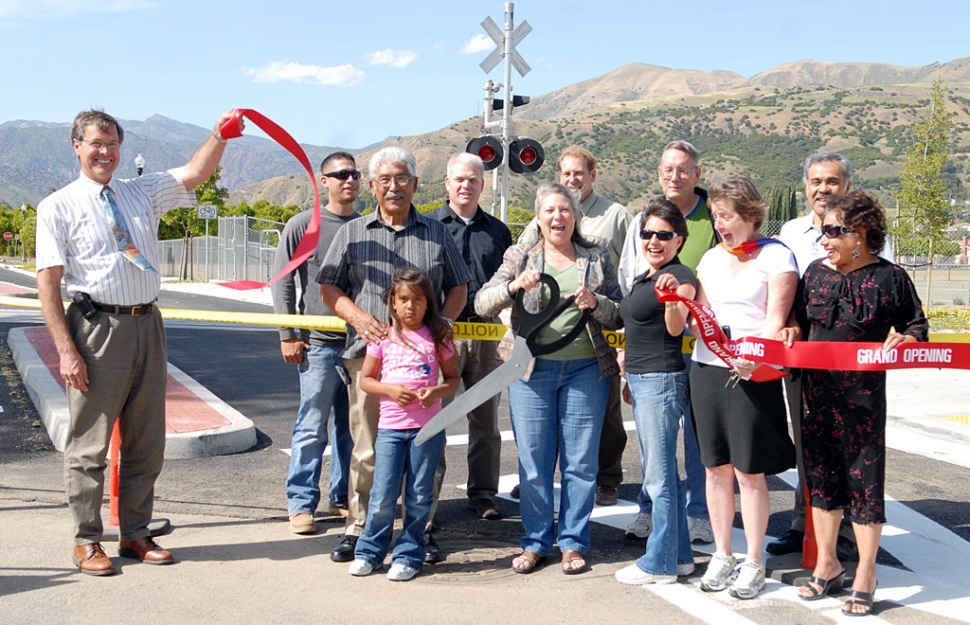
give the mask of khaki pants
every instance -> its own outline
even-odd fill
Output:
[[[348,387],[349,409],[349,428],[354,443],[349,470],[348,491],[349,499],[345,533],[349,535],[361,536],[364,530],[375,468],[375,444],[378,430],[379,414],[379,396],[366,394],[360,388],[359,383],[364,357],[344,360],[345,367],[352,383]]]
[[[153,510],[154,485],[163,465],[165,442],[165,401],[167,377],[167,350],[163,321],[156,307],[146,316],[117,315],[101,312],[87,321],[73,304],[66,314],[73,340],[86,364],[89,378],[89,390],[82,392],[70,386],[67,390],[71,424],[64,455],[65,484],[69,507],[75,521],[75,544],[80,545],[101,541],[103,528],[101,514],[107,453],[112,430],[117,419],[121,437],[118,502],[121,540],[131,541],[146,537]]]

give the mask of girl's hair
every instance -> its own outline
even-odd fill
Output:
[[[872,254],[878,254],[883,250],[888,232],[885,210],[877,198],[873,197],[858,189],[846,195],[830,197],[826,213],[834,212],[838,214],[844,226],[854,229],[864,229],[867,246]]]
[[[681,250],[687,239],[689,234],[685,218],[679,208],[670,201],[663,198],[658,198],[650,201],[645,207],[641,213],[639,225],[640,230],[644,229],[647,221],[652,217],[656,217],[666,222],[673,230],[673,232],[683,238],[677,252]]]
[[[390,287],[384,291],[382,298],[388,307],[388,326],[392,334],[396,335],[397,340],[407,346],[413,348],[404,337],[402,323],[395,312],[393,302],[395,294],[403,287],[409,287],[422,292],[426,299],[427,305],[423,322],[428,327],[435,346],[436,353],[440,359],[442,345],[451,338],[451,333],[447,323],[443,319],[439,311],[438,304],[430,279],[423,271],[413,267],[402,267],[393,274]]]

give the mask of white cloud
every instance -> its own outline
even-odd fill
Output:
[[[146,9],[154,7],[157,3],[152,0],[106,0],[102,1],[92,0],[0,0],[0,18],[36,18],[53,19],[68,18],[89,13],[115,13]]]
[[[251,68],[245,67],[241,70],[244,75],[252,76],[255,83],[274,83],[282,81],[289,81],[304,84],[311,84],[331,86],[351,86],[360,82],[366,74],[352,65],[343,65],[332,67],[323,67],[312,65],[304,65],[283,60],[270,62],[260,68]]]
[[[463,47],[460,52],[463,54],[471,54],[485,52],[490,52],[496,45],[492,39],[487,34],[478,34],[470,39]]]
[[[390,49],[376,51],[365,56],[370,65],[387,65],[394,68],[404,68],[416,60],[418,55],[414,52],[409,50],[401,50],[396,52]]]

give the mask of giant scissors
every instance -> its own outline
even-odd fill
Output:
[[[575,296],[571,295],[557,305],[560,298],[560,287],[553,277],[543,273],[540,277],[540,284],[545,284],[549,290],[548,302],[536,313],[529,313],[524,306],[525,288],[516,292],[514,306],[519,323],[518,332],[511,357],[502,365],[470,388],[431,419],[419,432],[415,439],[415,444],[420,445],[443,430],[449,425],[501,392],[523,376],[531,360],[537,356],[554,353],[572,343],[585,328],[590,311],[584,310],[580,319],[566,334],[548,343],[538,343],[539,333],[574,303]]]

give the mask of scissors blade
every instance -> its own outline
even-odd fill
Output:
[[[449,425],[473,410],[505,389],[524,375],[532,356],[524,337],[518,336],[515,340],[515,344],[511,357],[502,365],[468,389],[431,419],[419,432],[415,439],[415,444],[420,445],[445,429]]]

